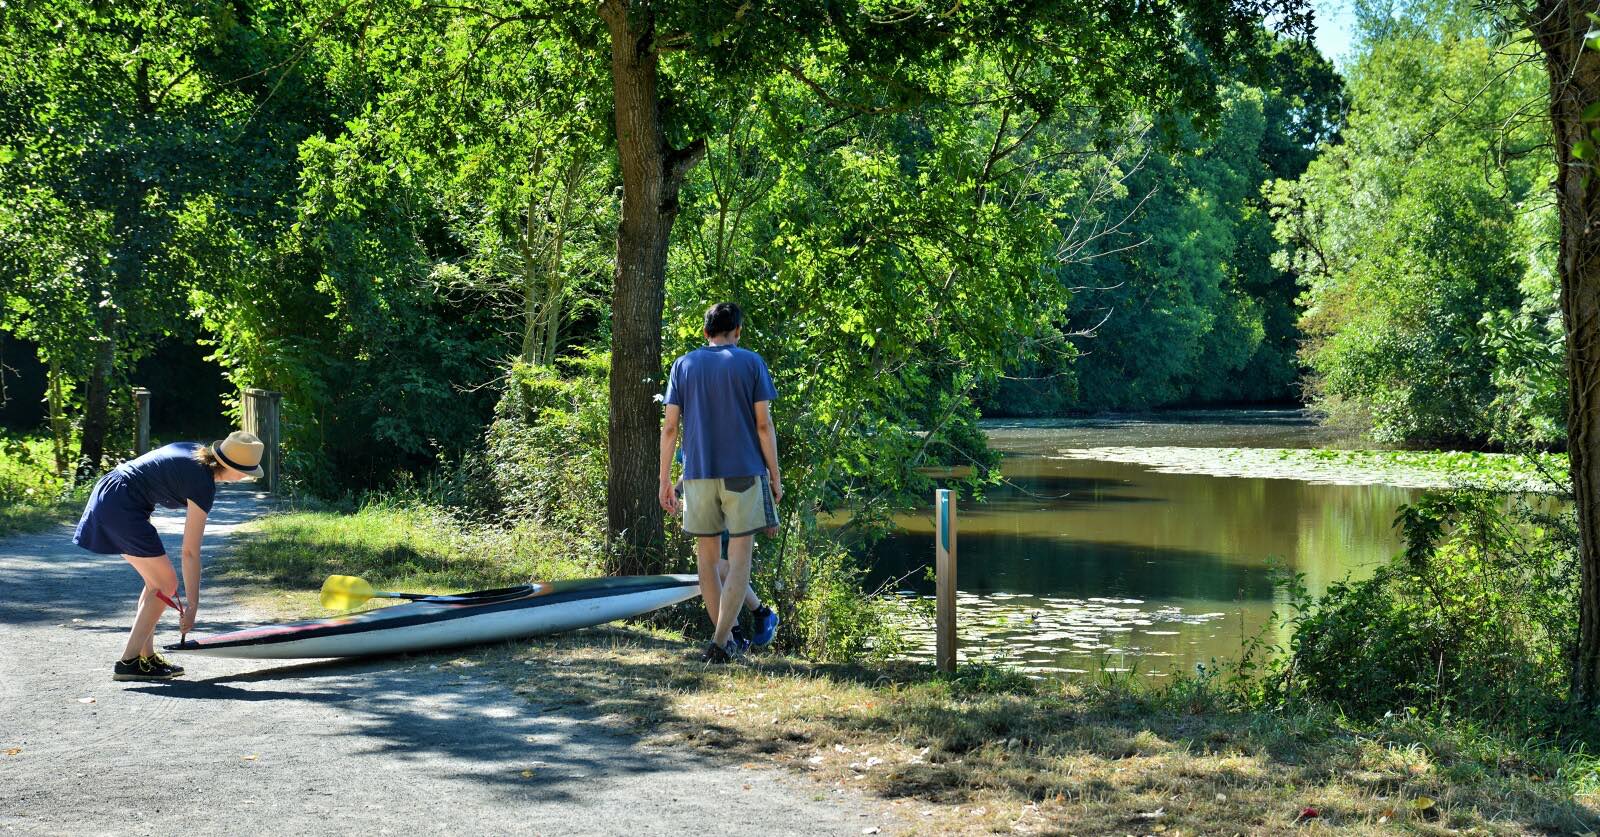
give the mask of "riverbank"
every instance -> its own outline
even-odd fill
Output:
[[[1465,830],[1482,833],[1577,832],[1600,829],[1596,763],[1589,758],[1405,715],[1376,725],[1355,725],[1315,706],[1287,712],[1252,706],[1212,684],[1185,675],[1155,685],[1113,676],[1070,682],[1036,681],[997,667],[971,667],[950,679],[918,665],[831,666],[775,655],[757,655],[748,666],[709,667],[697,661],[697,644],[681,635],[630,627],[598,629],[446,655],[437,665],[503,682],[524,698],[534,712],[577,713],[602,725],[632,728],[649,752],[694,751],[720,759],[729,770],[774,765],[816,781],[819,796],[867,792],[897,811],[912,830],[922,832],[1273,834],[1291,830],[1378,834],[1400,824],[1420,834]],[[312,615],[319,574],[354,565],[369,576],[449,579],[453,584],[504,577],[476,557],[426,510],[378,509],[356,513],[306,512],[266,519],[226,565],[235,578],[252,578],[253,595],[299,615]]]
[[[708,666],[695,661],[694,646],[673,635],[614,628],[579,632],[484,654],[481,665],[539,706],[576,707],[637,729],[652,748],[692,748],[735,764],[778,765],[811,777],[834,792],[863,789],[884,799],[922,833],[1045,833],[1278,834],[1293,830],[1363,834],[1405,827],[1416,833],[1579,833],[1600,827],[1594,760],[1407,718],[1375,726],[1348,725],[1330,710],[1275,712],[1248,708],[1193,678],[1153,689],[1128,678],[1085,682],[1033,681],[1002,669],[976,666],[949,678],[916,666],[863,667],[818,665],[774,655],[755,656],[748,665]]]

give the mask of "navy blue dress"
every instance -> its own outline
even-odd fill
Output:
[[[138,557],[157,557],[168,553],[149,518],[157,505],[171,509],[184,509],[190,500],[209,514],[215,498],[215,480],[210,468],[194,458],[201,445],[197,443],[174,443],[149,452],[114,469],[97,482],[75,533],[73,542],[90,551],[103,554],[123,554]]]

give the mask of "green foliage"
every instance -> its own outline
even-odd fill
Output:
[[[1218,87],[1219,114],[1201,126],[1185,112],[1156,112],[1125,127],[1132,135],[1112,158],[1115,192],[1090,227],[1089,244],[1058,268],[1064,282],[1074,288],[1067,350],[1024,362],[985,399],[986,413],[1011,415],[1051,415],[1074,409],[1137,409],[1181,403],[1286,399],[1298,374],[1294,277],[1272,264],[1272,223],[1260,186],[1271,177],[1297,177],[1311,159],[1313,146],[1336,132],[1342,98],[1340,78],[1313,47],[1284,38],[1262,35],[1260,51],[1273,70],[1268,78]]]
[[[1229,92],[1214,136],[1205,140],[1180,116],[1169,131],[1181,133],[1181,146],[1195,151],[1170,157],[1146,150],[1139,165],[1125,177],[1128,193],[1118,211],[1137,216],[1118,240],[1134,247],[1128,251],[1075,266],[1069,273],[1072,285],[1089,288],[1075,300],[1074,323],[1092,334],[1084,340],[1084,358],[1077,371],[1080,404],[1095,407],[1145,407],[1225,395],[1229,378],[1249,364],[1265,336],[1259,302],[1243,293],[1234,258],[1246,203],[1265,175],[1258,158],[1265,128],[1260,91],[1239,88]]]
[[[71,488],[69,481],[52,470],[50,458],[50,442],[43,438],[0,433],[0,505],[43,504],[62,498]]]
[[[1334,584],[1324,596],[1312,598],[1292,578],[1285,585],[1294,611],[1290,652],[1276,661],[1264,683],[1278,697],[1303,696],[1333,704],[1361,720],[1411,712],[1464,718],[1525,734],[1550,734],[1567,724],[1568,661],[1578,642],[1576,528],[1570,511],[1551,513],[1521,505],[1508,510],[1505,495],[1477,492],[1429,494],[1413,505],[1402,507],[1397,521],[1407,540],[1405,553],[1364,582]]]
[[[790,522],[777,542],[765,541],[760,546],[753,574],[757,589],[784,620],[779,645],[813,659],[828,661],[885,660],[905,651],[905,643],[888,603],[877,596],[882,591],[863,591],[865,573],[850,550],[840,541],[836,531]]]
[[[63,476],[54,469],[53,441],[47,437],[9,434],[0,431],[0,537],[16,533],[39,530],[51,525],[74,519],[81,510],[87,494],[88,486],[73,486],[69,474]]]
[[[163,335],[190,334],[188,294],[219,267],[210,256],[236,236],[260,234],[265,209],[293,186],[282,177],[301,128],[290,84],[268,109],[267,68],[290,65],[284,43],[273,38],[292,11],[270,2],[244,13],[229,3],[93,3],[52,0],[15,4],[0,17],[0,48],[9,58],[0,69],[0,132],[7,139],[0,169],[0,295],[0,327],[37,341],[50,370],[52,426],[59,442],[69,431],[64,415],[76,407],[75,389],[86,383],[104,393]],[[102,425],[85,423],[85,449],[100,450]],[[291,72],[278,72],[276,92]]]
[[[1349,77],[1352,108],[1340,144],[1326,146],[1300,179],[1271,186],[1279,239],[1288,247],[1284,261],[1304,287],[1303,358],[1313,371],[1308,389],[1314,403],[1336,420],[1366,429],[1385,441],[1555,441],[1564,410],[1551,370],[1560,366],[1552,261],[1553,209],[1536,198],[1553,176],[1547,156],[1538,152],[1542,127],[1518,115],[1542,108],[1547,80],[1537,68],[1510,55],[1439,10],[1412,11],[1373,22]]]
[[[487,484],[493,488],[492,506],[510,517],[527,517],[595,543],[604,541],[608,411],[607,405],[609,356],[598,353],[563,359],[556,367],[535,367],[514,363],[494,421],[487,432],[483,465]]]

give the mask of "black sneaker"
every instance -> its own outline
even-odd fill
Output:
[[[185,672],[185,668],[167,659],[158,653],[155,653],[146,658],[158,669],[164,668],[171,672],[172,676],[182,676]]]
[[[713,642],[709,642],[703,651],[700,658],[702,662],[713,664],[724,664],[731,661],[730,657],[723,646],[720,646]]]
[[[736,639],[731,638],[721,646],[710,642],[702,655],[702,661],[713,664],[724,664],[742,661],[744,655]]]
[[[118,661],[114,666],[113,681],[148,681],[169,679],[176,676],[170,669],[156,666],[149,658],[141,657],[131,660]]]
[[[731,635],[731,640],[737,647],[740,653],[748,652],[752,646],[752,639],[745,635],[742,627],[736,625],[732,630]]]

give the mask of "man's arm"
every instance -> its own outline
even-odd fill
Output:
[[[754,406],[756,424],[762,452],[768,472],[769,480],[772,490],[774,503],[781,502],[783,492],[778,461],[777,442],[775,430],[770,414],[770,401],[758,401]]]
[[[678,501],[674,491],[671,475],[671,466],[678,442],[681,416],[681,407],[675,404],[667,404],[660,436],[659,483],[659,500],[663,510],[676,515]]]

